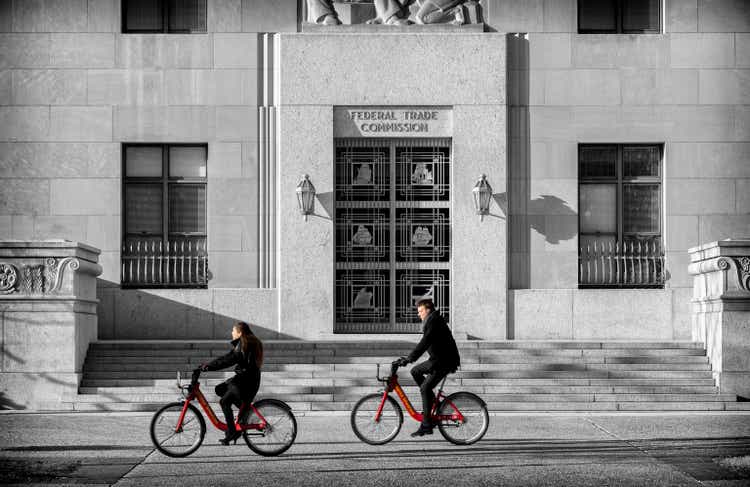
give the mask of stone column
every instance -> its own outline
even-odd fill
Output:
[[[98,264],[99,250],[84,244],[61,240],[41,241],[0,241],[0,330],[2,334],[2,360],[0,364],[0,409],[57,409],[63,399],[77,393],[82,367],[89,344],[97,339],[96,290],[96,277],[102,273],[102,267]]]
[[[691,261],[689,272],[693,277],[693,304],[692,339],[705,343],[716,382],[722,393],[734,393],[743,397],[750,397],[750,239],[729,239],[706,244],[689,250]]]

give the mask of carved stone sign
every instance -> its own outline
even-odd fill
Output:
[[[452,110],[448,108],[422,107],[334,107],[334,137],[396,137],[400,138],[409,137],[452,137],[453,121]]]

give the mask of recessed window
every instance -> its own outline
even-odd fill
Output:
[[[661,200],[662,146],[658,144],[580,144],[579,152],[579,286],[584,287],[662,287],[664,282],[664,255],[662,241]]]
[[[207,33],[207,0],[122,0],[122,32],[127,33]]]
[[[578,0],[578,33],[661,33],[661,0]]]
[[[207,145],[125,144],[123,148],[123,213],[122,271],[121,282],[124,287],[205,287],[207,282],[207,232],[206,217],[207,181],[206,177]]]

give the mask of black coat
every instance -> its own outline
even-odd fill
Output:
[[[253,390],[257,391],[257,386],[260,381],[260,370],[256,364],[255,358],[251,352],[244,353],[241,348],[240,339],[231,341],[232,349],[226,354],[216,358],[205,365],[205,369],[210,371],[215,370],[220,370],[234,365],[236,375],[228,380],[240,388],[243,396],[247,395]]]
[[[424,322],[423,329],[423,337],[412,352],[408,356],[409,361],[414,362],[427,350],[430,358],[438,367],[454,371],[460,364],[460,358],[456,343],[448,326],[443,318],[437,310],[433,310],[428,316]]]

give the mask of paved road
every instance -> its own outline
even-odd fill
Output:
[[[216,443],[220,433],[210,429],[202,447],[188,459],[170,459],[153,450],[148,435],[149,414],[132,413],[26,414],[0,414],[0,484],[104,485],[131,486],[154,485],[248,485],[259,486],[312,485],[356,485],[377,486],[447,484],[459,485],[600,486],[750,486],[750,414],[602,415],[492,415],[490,429],[483,441],[468,447],[455,447],[437,435],[416,441],[408,436],[417,424],[407,422],[398,438],[387,446],[375,447],[360,443],[351,432],[346,416],[298,416],[299,432],[295,445],[281,457],[265,458],[255,455],[243,444],[224,448]]]

